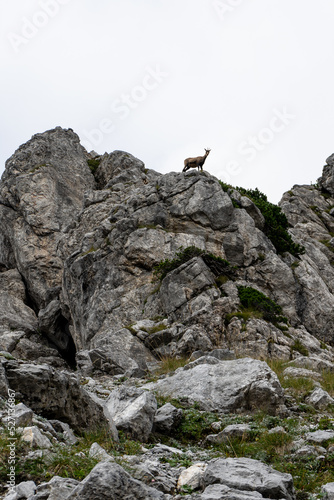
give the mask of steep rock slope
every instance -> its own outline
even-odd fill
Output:
[[[35,480],[22,482],[7,498],[109,498],[112,490],[115,497],[207,500],[211,498],[296,498],[293,479],[301,490],[314,491],[315,487],[303,483],[292,464],[307,457],[313,460],[308,466],[319,472],[322,463],[331,468],[333,430],[329,416],[333,398],[317,384],[334,369],[333,343],[334,299],[333,291],[334,163],[330,157],[316,186],[294,186],[279,203],[290,224],[289,234],[306,252],[279,254],[268,236],[268,221],[251,198],[223,185],[207,172],[172,172],[164,175],[146,168],[142,161],[120,150],[99,155],[85,151],[74,131],[58,128],[34,136],[8,159],[0,185],[0,417],[4,436],[9,423],[6,401],[15,392],[13,419],[17,428],[21,426],[19,476]],[[59,468],[57,454],[62,449],[71,454],[71,463],[81,459],[91,461],[84,480],[56,477],[39,485],[45,474],[28,474],[30,460],[43,459]],[[186,357],[190,362],[169,375],[148,379],[164,357]],[[103,430],[99,437],[106,450],[94,442],[90,448],[75,452],[77,439],[70,428],[77,432]],[[302,399],[282,386],[284,377],[309,381]],[[253,450],[232,458],[227,444],[237,436],[244,442],[252,441]],[[140,446],[139,457],[124,452],[124,435],[138,441],[155,443],[154,449]],[[269,466],[272,448],[266,457],[256,436],[278,444],[281,461]],[[279,379],[263,360],[286,360]],[[131,468],[131,475],[112,461],[120,439],[122,462]],[[299,415],[311,406],[314,422],[319,417],[315,425]],[[188,436],[196,451],[176,448]],[[328,476],[321,477],[321,486],[328,482]],[[299,428],[290,437],[293,423]],[[323,491],[332,491],[330,482]]]
[[[33,331],[41,333],[40,341],[59,352],[73,363],[75,350],[79,365],[88,372],[95,367],[110,374],[125,373],[140,374],[154,366],[157,356],[189,354],[197,349],[210,350],[215,347],[233,348],[240,354],[289,358],[294,355],[293,347],[297,338],[311,353],[330,358],[329,351],[323,350],[321,342],[333,343],[334,316],[332,231],[334,222],[331,212],[334,205],[333,166],[329,161],[317,186],[297,186],[284,195],[280,204],[291,225],[290,232],[295,242],[305,246],[305,253],[296,257],[289,254],[278,255],[273,244],[263,232],[264,222],[262,214],[250,199],[231,190],[225,192],[217,179],[206,172],[169,173],[164,175],[146,169],[143,163],[129,154],[119,151],[101,156],[86,153],[73,130],[58,129],[38,134],[17,150],[7,163],[0,187],[0,260],[4,271],[1,276],[18,271],[26,288],[25,306],[21,310],[28,329],[23,341],[30,340]],[[278,324],[254,317],[246,320],[237,316],[240,305],[239,286],[253,287],[277,303],[288,320],[288,331],[282,331]],[[172,260],[180,249],[193,246],[203,251],[170,272],[160,281],[154,275],[154,267],[166,259]],[[3,350],[14,337],[19,342],[23,342],[21,328],[3,323]],[[228,261],[225,267],[209,258],[208,253]],[[18,308],[13,296],[10,308]],[[10,350],[14,350],[16,345],[13,340]]]

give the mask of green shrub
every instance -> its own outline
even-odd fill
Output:
[[[206,436],[212,432],[211,428],[211,424],[217,420],[217,415],[213,413],[206,412],[200,411],[193,407],[186,410],[185,408],[182,421],[176,432],[176,434],[179,440],[184,443],[193,442],[197,442],[201,440]]]
[[[230,276],[234,276],[235,272],[235,267],[230,266],[229,262],[222,258],[207,252],[195,246],[190,246],[186,248],[180,247],[173,260],[167,259],[162,261],[154,267],[154,276],[161,280],[163,280],[168,273],[177,268],[184,263],[192,259],[193,257],[202,256],[204,262],[216,276],[220,276],[223,274],[227,274]]]
[[[278,206],[269,202],[266,195],[259,191],[258,188],[252,189],[245,189],[241,187],[236,187],[235,189],[240,192],[241,195],[246,196],[251,199],[261,212],[265,220],[264,232],[274,245],[278,253],[288,252],[297,257],[305,252],[305,248],[300,245],[294,243],[290,235],[287,231],[289,225],[286,216]],[[226,191],[232,186],[220,182],[223,190]]]
[[[95,173],[97,169],[101,162],[101,157],[96,157],[87,160],[88,165],[93,174]]]
[[[282,311],[281,307],[262,293],[250,287],[238,286],[238,292],[240,301],[242,306],[247,310],[254,310],[260,312],[265,320],[272,322],[273,324],[282,323],[287,323],[287,318],[281,315]]]
[[[177,268],[184,263],[192,259],[193,257],[202,255],[205,251],[193,246],[191,246],[184,249],[181,246],[176,254],[175,258],[171,260],[170,259],[166,259],[162,261],[154,267],[154,274],[158,279],[162,280],[168,273]]]
[[[304,356],[309,356],[309,352],[307,348],[301,343],[299,339],[296,339],[294,343],[291,347],[292,352],[293,351],[296,351],[303,355]]]
[[[181,367],[184,367],[188,362],[188,358],[182,357],[183,358],[178,358],[170,356],[162,356],[160,360],[160,365],[156,372],[155,371],[155,375],[161,375],[173,372],[177,369]]]

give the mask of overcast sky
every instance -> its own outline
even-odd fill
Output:
[[[315,183],[328,156],[334,152],[334,68],[333,64],[334,34],[334,0],[179,0],[0,0],[1,58],[0,172],[4,169],[5,160],[34,134],[59,126],[73,128],[86,148],[102,153],[120,149],[131,153],[159,172],[182,171],[184,157],[203,155],[205,146],[212,149],[204,167],[210,173],[233,185],[261,189],[274,204],[295,184]]]

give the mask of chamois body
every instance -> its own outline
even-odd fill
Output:
[[[184,160],[184,165],[183,172],[187,172],[186,171],[191,168],[196,168],[203,170],[203,165],[207,157],[211,150],[209,149],[205,149],[205,155],[192,158],[188,158]]]

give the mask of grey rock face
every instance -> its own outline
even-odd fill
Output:
[[[204,411],[227,411],[264,409],[270,413],[275,414],[280,411],[283,404],[283,390],[275,374],[266,363],[248,358],[228,361],[220,361],[215,358],[209,356],[199,359],[176,371],[175,374],[145,386],[146,388],[158,390],[162,395],[186,399],[191,404],[197,402]]]
[[[165,498],[164,494],[152,488],[145,485],[139,481],[132,478],[122,467],[117,464],[106,462],[102,462],[95,466],[91,472],[74,490],[68,497],[69,500],[126,500],[131,498],[139,500],[162,500]]]
[[[98,426],[109,428],[109,424],[104,414],[102,407],[96,403],[84,389],[80,385],[74,375],[59,371],[46,365],[36,365],[25,363],[19,363],[15,361],[7,361],[5,365],[6,374],[10,388],[15,390],[17,398],[24,400],[29,407],[37,413],[51,419],[59,419],[70,425],[74,430],[93,429]]]
[[[37,134],[28,142],[19,148],[7,162],[0,188],[0,225],[2,229],[1,239],[5,248],[10,248],[15,260],[8,261],[8,252],[0,256],[0,261],[12,268],[14,263],[27,284],[29,292],[36,305],[45,308],[51,297],[58,294],[61,284],[62,262],[57,253],[56,249],[60,234],[75,220],[83,206],[83,191],[94,187],[94,179],[89,169],[84,148],[80,145],[78,136],[72,130],[64,130],[59,127],[43,134]]]
[[[154,418],[157,408],[157,403],[154,395],[141,389],[123,387],[113,391],[106,402],[106,406],[117,428],[122,430],[135,439],[146,442],[152,430]]]
[[[15,405],[13,414],[11,414],[11,421],[15,423],[15,427],[24,427],[28,426],[32,424],[33,412],[32,410],[22,403],[20,403]],[[8,417],[3,418],[4,423],[8,422]]]
[[[331,156],[327,158],[326,163],[326,164],[323,169],[322,175],[318,182],[320,183],[321,187],[327,191],[332,195],[334,195],[334,155],[332,154]]]
[[[325,391],[322,388],[318,387],[314,389],[314,391],[307,397],[306,402],[314,407],[314,408],[319,409],[323,409],[329,406],[334,404],[334,399]]]
[[[332,483],[328,483],[322,486],[321,491],[321,492],[324,496],[323,498],[326,500],[333,500],[334,498],[334,482],[330,482]]]
[[[165,434],[169,434],[178,426],[182,419],[183,411],[169,403],[166,404],[159,408],[156,413],[154,419],[154,430],[161,433]]]
[[[56,129],[38,134],[17,150],[7,163],[0,187],[0,285],[0,347],[18,357],[63,367],[55,348],[73,365],[76,350],[78,365],[84,375],[97,374],[143,376],[165,355],[179,356],[190,355],[196,350],[209,351],[216,348],[233,349],[240,355],[290,359],[295,332],[308,332],[330,343],[334,326],[334,286],[333,253],[330,248],[330,233],[334,231],[334,218],[330,214],[334,200],[324,196],[316,187],[296,186],[282,198],[281,206],[292,226],[290,230],[293,239],[304,244],[306,253],[297,260],[290,255],[279,255],[264,233],[264,218],[252,201],[234,191],[224,192],[217,179],[206,172],[169,173],[164,175],[147,169],[141,161],[122,150],[103,155],[89,154],[80,145],[78,136],[71,130]],[[276,326],[262,320],[250,320],[244,325],[236,318],[229,322],[225,321],[227,315],[237,311],[240,307],[236,283],[254,286],[280,304],[294,331],[285,336]],[[229,274],[217,272],[200,257],[189,260],[168,274],[161,283],[152,281],[154,266],[165,259],[173,259],[178,250],[192,245],[227,260],[240,267]],[[166,323],[166,329],[136,330],[131,327],[141,321],[151,321],[160,316]],[[312,353],[330,361],[331,353],[326,355],[319,346],[312,346]],[[92,160],[99,164],[93,176],[87,162]],[[329,177],[324,170],[323,183]],[[36,347],[43,344],[40,354]]]
[[[247,437],[250,433],[251,429],[249,425],[245,424],[234,424],[225,427],[222,431],[215,435],[211,435],[207,436],[206,441],[210,443],[214,443],[216,444],[229,442],[230,439]]]
[[[48,483],[43,483],[37,486],[35,495],[29,498],[29,500],[46,500],[44,499],[53,500],[66,500],[74,489],[79,483],[78,481],[70,478],[63,478],[58,476],[54,476]]]
[[[308,442],[321,445],[323,443],[327,443],[325,442],[334,437],[334,431],[326,430],[317,430],[319,431],[310,432],[306,434],[306,438]]]
[[[31,498],[34,494],[36,490],[36,484],[32,481],[24,481],[19,484],[14,488],[14,492],[9,493],[3,498],[10,500],[17,500],[22,499]]]
[[[25,287],[20,274],[16,269],[11,269],[4,272],[0,272],[0,328],[4,330],[18,330],[26,332],[34,332],[37,327],[37,319],[33,310],[26,305],[26,294]]]
[[[0,360],[0,396],[7,398],[8,396],[8,391],[9,387],[5,369],[4,364],[5,363]]]
[[[328,191],[325,197],[322,191],[313,186],[294,186],[292,190],[285,194],[279,204],[292,227],[290,233],[293,239],[305,247],[305,254],[300,257],[300,261],[293,270],[298,286],[295,286],[295,308],[299,320],[309,332],[327,342],[332,342],[333,321],[332,312],[333,304],[333,255],[329,243],[334,222],[333,218],[329,213],[332,207],[332,195],[328,196],[331,191],[332,166],[324,167],[323,176],[318,180],[320,187]]]
[[[194,500],[268,500],[268,498],[264,498],[259,492],[255,491],[244,491],[224,485],[216,484],[207,487],[204,492],[200,495],[190,497]]]
[[[259,461],[247,458],[227,459],[218,459],[211,461],[205,471],[204,478],[204,484],[207,485],[218,483],[239,490],[257,492],[266,497],[271,498],[283,498],[287,500],[294,500],[295,498],[292,477],[290,474],[284,474],[277,471],[271,467],[263,464]]]
[[[119,189],[124,188],[124,184],[136,183],[138,178],[146,179],[144,163],[130,154],[122,151],[114,151],[112,154],[104,154],[98,167],[96,173],[96,178],[98,186],[98,189],[110,189],[119,186]]]

